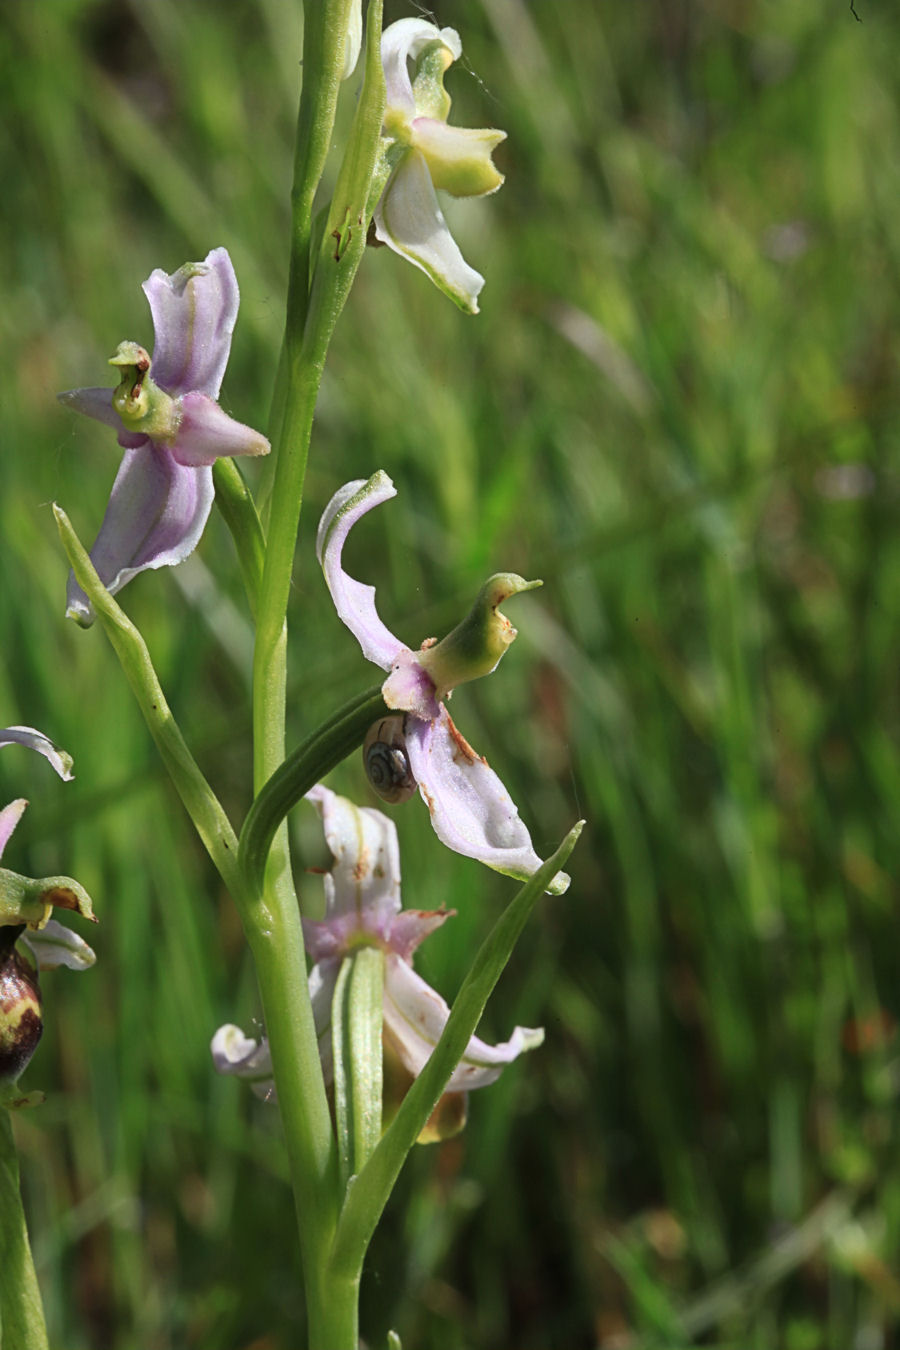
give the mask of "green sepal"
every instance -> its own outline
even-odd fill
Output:
[[[384,953],[375,946],[363,946],[345,958],[337,978],[332,1007],[332,1042],[334,1069],[335,1109],[339,1162],[343,1187],[359,1172],[373,1152],[381,1134],[383,1083],[382,1033],[383,1017]]]
[[[55,876],[38,879],[29,878],[0,867],[0,926],[23,924],[35,929],[42,928],[46,923],[53,907],[75,911],[84,917],[96,922],[90,897],[77,881],[67,876]]]
[[[554,875],[563,867],[583,828],[583,820],[575,825],[557,850],[520,889],[484,941],[460,989],[440,1039],[369,1160],[347,1192],[334,1241],[332,1261],[335,1270],[347,1276],[358,1273],[374,1231],[404,1161],[419,1136],[478,1025],[488,999],[508,961],[532,909]]]

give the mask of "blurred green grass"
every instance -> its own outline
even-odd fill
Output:
[[[898,1344],[900,1213],[897,906],[898,698],[897,388],[900,137],[900,18],[886,6],[756,0],[628,6],[457,0],[436,16],[462,33],[466,66],[447,77],[459,124],[504,126],[506,186],[493,199],[446,208],[466,257],[488,277],[480,318],[466,319],[384,248],[368,256],[334,343],[319,410],[295,577],[291,725],[295,737],[373,676],[329,608],[311,550],[317,514],[339,482],[385,467],[400,491],[351,544],[354,571],[378,583],[383,616],[410,643],[451,625],[487,573],[503,567],[545,577],[544,591],[515,601],[520,638],[495,678],[458,691],[453,714],[510,785],[542,852],[586,814],[570,895],[541,909],[487,1012],[487,1034],[544,1023],[546,1046],[472,1101],[465,1135],[413,1156],[372,1250],[363,1308],[373,1347],[396,1324],[406,1345],[443,1350],[724,1346],[862,1349]],[[77,782],[65,788],[13,749],[0,758],[0,792],[33,800],[9,854],[19,870],[74,873],[91,891],[102,919],[93,974],[45,978],[48,1031],[27,1082],[48,1089],[47,1106],[17,1120],[31,1220],[55,1345],[276,1350],[295,1344],[302,1305],[285,1162],[274,1113],[210,1073],[207,1039],[223,1019],[252,1026],[259,1006],[236,920],[168,787],[102,638],[62,622],[65,574],[47,503],[60,499],[87,540],[96,530],[118,460],[112,439],[56,406],[57,389],[103,382],[104,361],[120,338],[151,339],[140,280],[225,243],[238,267],[243,302],[223,399],[239,419],[264,425],[280,336],[301,10],[288,0],[6,1],[0,17],[3,443],[0,721],[38,724],[75,755]],[[194,564],[136,580],[122,598],[145,632],[179,718],[235,818],[246,808],[248,631],[229,539],[214,519]],[[398,810],[407,905],[459,910],[419,963],[449,997],[509,889],[505,880],[443,855],[415,806]],[[363,795],[359,766],[345,765],[334,786]],[[298,818],[297,838],[314,857],[314,826]]]

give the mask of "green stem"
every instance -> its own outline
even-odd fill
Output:
[[[309,296],[313,205],[331,144],[340,85],[340,77],[350,4],[349,0],[318,0],[304,7],[303,77],[298,112],[292,193],[292,231],[285,332],[275,384],[268,432],[275,447],[283,444],[290,365],[289,353],[293,340],[304,333]],[[259,500],[267,502],[275,468],[275,458],[267,463]]]
[[[41,1298],[31,1252],[21,1198],[18,1161],[9,1111],[0,1105],[0,1344],[4,1350],[49,1350]]]
[[[311,292],[309,274],[313,200],[330,144],[351,0],[322,0],[305,8],[304,81],[298,125],[290,276],[285,335],[274,402],[272,426],[273,491],[262,580],[259,592],[253,682],[254,787],[258,793],[284,760],[286,683],[286,616],[313,416],[329,342],[359,263],[366,233],[361,229],[340,261],[321,266],[324,254],[320,252]],[[287,830],[276,827],[267,862],[263,861],[264,910],[270,922],[247,934],[256,962],[295,1195],[309,1311],[311,1350],[357,1350],[356,1278],[334,1284],[326,1265],[338,1208],[337,1158],[308,990],[300,915],[292,880]],[[381,110],[372,106],[379,89],[383,108],[383,78],[380,65],[380,0],[373,0],[369,10],[366,78],[352,133],[359,136],[360,107],[370,116],[364,127],[371,145],[360,224],[368,199],[380,131]],[[378,123],[372,138],[370,123],[375,116]]]
[[[251,887],[256,889],[261,883],[273,837],[287,814],[315,784],[361,744],[370,726],[387,713],[380,687],[376,685],[346,705],[306,738],[271,776],[259,792],[248,813],[241,831],[239,846],[240,862]]]

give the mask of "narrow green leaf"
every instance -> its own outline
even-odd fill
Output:
[[[102,627],[115,651],[170,776],[209,854],[236,901],[240,902],[244,892],[237,861],[238,841],[221,805],[190,752],[166,700],[143,637],[106,589],[64,511],[55,503],[53,509],[63,545],[77,580],[91,601]]]
[[[430,1058],[405,1097],[393,1121],[381,1139],[371,1158],[348,1190],[336,1233],[332,1259],[335,1270],[346,1275],[360,1271],[370,1239],[405,1159],[429,1117],[478,1024],[489,997],[509,959],[533,907],[549,881],[565,863],[583,829],[583,821],[575,825],[557,850],[518,892],[483,943],[453,1005],[446,1027]]]
[[[18,1162],[9,1111],[0,1105],[0,1344],[4,1350],[47,1350],[48,1344],[40,1293],[34,1268],[20,1194]]]
[[[301,742],[262,787],[251,806],[240,832],[240,862],[252,887],[261,887],[272,842],[279,827],[287,814],[303,797],[308,790],[354,750],[360,747],[370,726],[389,711],[384,703],[380,685],[367,690],[342,708]]]

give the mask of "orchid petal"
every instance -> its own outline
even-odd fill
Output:
[[[396,490],[390,478],[381,470],[367,480],[355,480],[342,486],[334,495],[323,513],[318,527],[316,549],[318,558],[339,617],[357,639],[366,659],[388,671],[404,646],[386,627],[379,617],[375,605],[375,588],[349,577],[342,569],[341,560],[343,546],[353,525],[372,508],[396,495]]]
[[[214,494],[211,468],[191,468],[178,464],[165,450],[150,442],[142,449],[125,451],[91,558],[102,582],[114,594],[143,570],[181,563],[194,550],[201,536],[212,505]],[[71,573],[67,590],[67,615],[86,627],[93,622],[93,608]]]
[[[415,1076],[421,1072],[445,1027],[450,1011],[446,1001],[404,961],[393,955],[386,961],[384,1008],[384,1032],[391,1040],[407,1070]],[[516,1027],[509,1041],[492,1047],[474,1035],[443,1091],[463,1091],[488,1085],[498,1078],[503,1068],[525,1051],[540,1046],[544,1037],[543,1030]]]
[[[437,200],[426,160],[420,151],[412,149],[403,156],[373,214],[377,239],[424,271],[438,287],[466,313],[479,313],[477,300],[485,279],[466,263],[450,232]]]
[[[269,453],[271,447],[267,438],[250,427],[237,421],[224,412],[215,401],[204,394],[194,392],[184,395],[179,401],[179,424],[176,438],[165,447],[179,464],[190,467],[199,467],[213,464],[217,458],[244,455],[258,456]]]
[[[121,420],[112,405],[113,390],[108,388],[80,388],[59,393],[56,397],[62,405],[114,428],[119,433],[124,429]]]
[[[460,854],[479,860],[498,871],[524,881],[542,866],[527,829],[501,780],[481,757],[476,754],[455,727],[444,706],[433,723],[409,718],[406,730],[406,744],[410,768],[430,812],[435,832],[444,844]],[[560,894],[568,888],[570,878],[560,871],[548,887],[549,893]]]
[[[73,775],[71,771],[73,762],[71,756],[56,746],[40,731],[28,726],[13,726],[0,729],[0,747],[11,744],[21,744],[35,751],[45,757],[64,781],[71,781]]]
[[[63,966],[76,971],[88,969],[96,963],[96,955],[91,947],[73,930],[51,918],[42,929],[36,931],[26,930],[21,939],[33,954],[41,971]]]
[[[264,1037],[261,1042],[245,1037],[240,1028],[233,1024],[225,1024],[216,1031],[210,1043],[210,1048],[216,1070],[221,1074],[236,1076],[249,1081],[255,1094],[265,1100],[274,1100],[274,1082],[270,1055],[267,1041]]]
[[[218,396],[227,363],[239,305],[239,292],[234,269],[226,249],[220,247],[211,251],[202,263],[187,263],[171,275],[157,268],[142,285],[152,312],[155,334],[152,368],[153,378],[159,386],[174,395],[198,390],[214,399]]]
[[[406,18],[391,24],[382,35],[381,54],[386,86],[386,105],[389,110],[403,113],[410,119],[415,115],[416,107],[407,62],[416,59],[424,47],[435,41],[441,41],[451,54],[451,60],[458,59],[463,51],[457,31],[450,28],[438,29],[437,26],[422,19]]]
[[[432,721],[438,714],[439,705],[436,698],[434,681],[419,661],[420,654],[404,648],[398,655],[381,689],[386,706],[394,710],[409,712],[423,721]]]
[[[0,857],[4,850],[27,805],[27,799],[16,799],[0,810]]]
[[[391,921],[388,939],[388,948],[394,953],[408,961],[420,944],[435,931],[449,918],[455,916],[456,911],[443,909],[430,911],[404,909]]]
[[[325,874],[326,920],[351,915],[355,929],[364,926],[375,934],[386,934],[390,921],[401,909],[400,888],[400,862],[396,828],[390,819],[377,810],[359,807],[320,784],[305,794],[320,812],[328,847],[334,859],[332,870]]]
[[[506,138],[506,132],[494,129],[475,129],[450,126],[444,121],[429,117],[416,117],[411,124],[411,145],[425,157],[433,186],[459,197],[487,195],[499,189],[505,179],[492,162],[491,155],[496,146]]]

